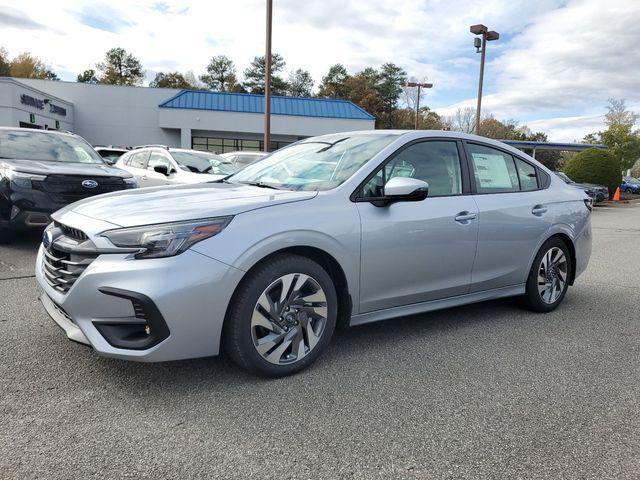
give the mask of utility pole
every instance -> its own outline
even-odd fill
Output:
[[[264,98],[265,102],[264,109],[264,130],[263,149],[266,153],[269,151],[270,139],[270,119],[271,107],[270,103],[271,93],[271,49],[272,27],[272,0],[267,0],[266,21],[266,43],[265,66],[265,89]]]
[[[418,128],[419,120],[418,122],[419,117],[419,113],[420,97],[421,88],[432,88],[434,84],[430,83],[409,82],[405,85],[408,87],[417,87],[417,94],[415,114],[415,124],[414,129],[417,130]]]
[[[481,106],[483,83],[485,58],[486,52],[486,45],[487,41],[498,40],[499,38],[499,33],[492,31],[488,31],[487,27],[481,24],[470,26],[470,32],[475,35],[482,35],[481,39],[477,37],[474,40],[474,45],[476,48],[476,53],[481,53],[480,71],[479,78],[478,93],[476,114],[475,121],[475,132],[478,136],[480,133],[480,124]]]

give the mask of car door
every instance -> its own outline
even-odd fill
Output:
[[[465,142],[467,155],[471,172],[471,177],[479,212],[479,225],[477,255],[472,274],[471,292],[479,291],[521,284],[526,281],[530,262],[543,236],[551,226],[555,210],[561,207],[550,199],[547,192],[543,187],[543,172],[527,161],[503,150],[478,143]]]
[[[149,154],[149,150],[138,151],[132,152],[128,158],[124,161],[127,172],[128,170],[135,177],[140,187],[149,186],[146,181],[146,166]]]
[[[380,166],[368,179],[357,193],[356,203],[361,219],[361,272],[360,313],[433,300],[468,293],[472,268],[475,255],[478,224],[476,204],[468,189],[468,170],[464,167],[461,153],[462,143],[450,139],[417,141],[404,146]],[[426,199],[416,202],[399,202],[377,207],[371,200],[384,194],[384,184],[395,176],[411,177],[429,182],[429,193]]]
[[[169,158],[162,152],[153,150],[155,151],[151,151],[149,159],[147,163],[146,175],[147,177],[147,186],[153,186],[166,185],[172,183],[171,178],[175,173],[175,168]],[[165,167],[169,175],[165,175],[162,173],[155,171],[155,167]]]

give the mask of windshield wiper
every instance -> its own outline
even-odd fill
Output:
[[[282,190],[282,188],[277,187],[273,185],[264,183],[259,181],[257,182],[238,182],[244,185],[256,186],[256,187],[273,189],[278,190]]]
[[[328,143],[328,145],[327,146],[322,148],[315,153],[320,153],[328,150],[337,144],[344,141],[349,139],[351,137],[344,137],[344,138],[337,140],[336,141],[332,143]]]

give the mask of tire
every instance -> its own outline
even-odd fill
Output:
[[[328,345],[336,325],[338,305],[335,287],[328,273],[316,262],[306,257],[292,254],[282,254],[266,260],[243,279],[232,299],[225,321],[222,340],[224,350],[235,363],[252,374],[270,377],[280,377],[290,375],[307,367],[317,359]],[[283,296],[283,290],[290,293]]]
[[[7,229],[2,227],[0,227],[0,244],[8,244],[12,242],[14,240],[15,236],[15,232],[12,230]]]
[[[567,245],[559,238],[555,237],[546,241],[540,249],[535,258],[526,283],[526,290],[523,300],[524,306],[531,310],[539,312],[549,312],[558,307],[565,297],[569,284],[572,267],[572,259]],[[546,268],[551,264],[554,268]],[[556,263],[552,262],[556,258]]]

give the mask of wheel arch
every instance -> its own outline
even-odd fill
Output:
[[[317,263],[325,269],[334,282],[338,302],[337,327],[345,327],[349,325],[353,307],[353,302],[349,282],[345,272],[339,261],[331,254],[325,250],[316,246],[306,245],[294,245],[275,250],[265,255],[253,264],[244,274],[236,286],[226,309],[223,325],[223,333],[231,309],[239,289],[255,270],[274,257],[289,254],[297,255],[311,259]]]
[[[569,232],[565,231],[567,227],[548,232],[543,238],[533,253],[533,255],[529,263],[528,273],[531,269],[535,258],[542,247],[546,242],[553,238],[558,238],[563,241],[569,251],[571,259],[571,270],[569,273],[569,285],[573,285],[574,283],[576,271],[576,249],[572,237]]]

